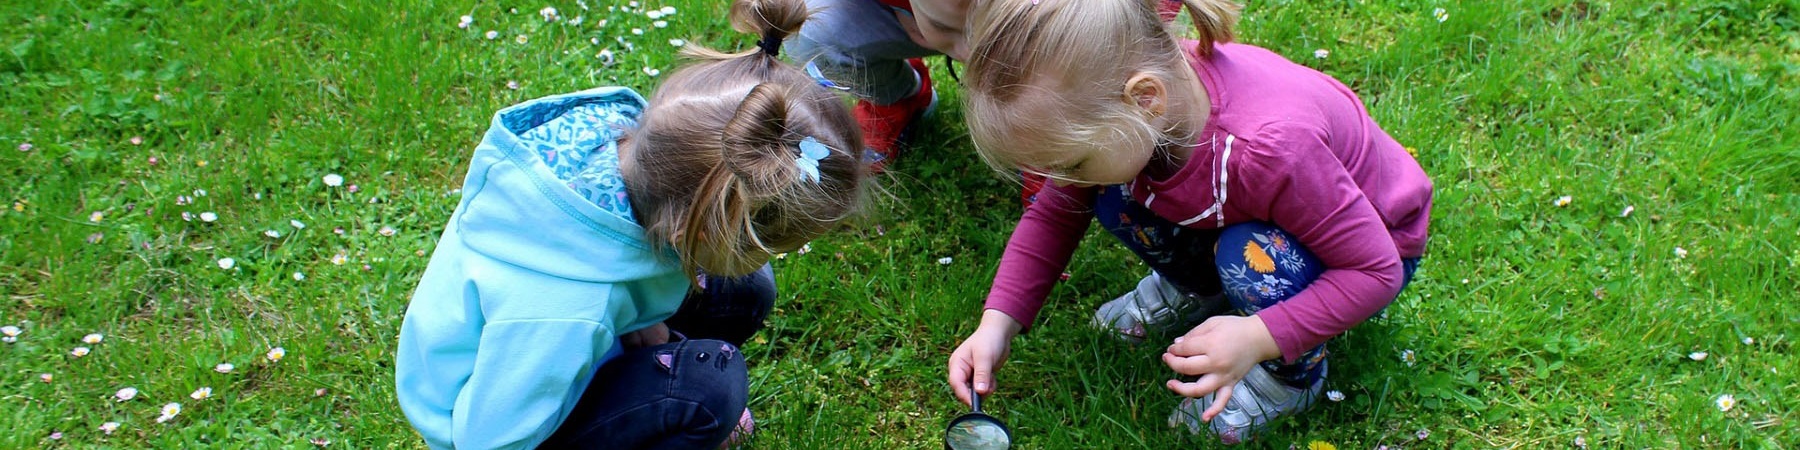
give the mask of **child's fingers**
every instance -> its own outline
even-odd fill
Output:
[[[1219,388],[1217,392],[1218,394],[1216,398],[1202,415],[1202,420],[1209,422],[1224,410],[1234,391],[1233,385],[1226,385]]]
[[[1219,389],[1225,385],[1223,376],[1216,374],[1208,374],[1203,376],[1199,380],[1192,382],[1183,382],[1176,380],[1168,380],[1165,386],[1170,390],[1185,397],[1194,398],[1203,397]]]
[[[969,383],[971,374],[966,360],[953,356],[950,360],[946,382],[953,388],[953,393],[959,401],[965,404],[970,404],[970,396]]]
[[[1207,341],[1204,335],[1211,331],[1205,323],[1183,336],[1175,338],[1166,351],[1181,356],[1191,356],[1203,353],[1205,345]]]
[[[1164,363],[1174,371],[1184,375],[1202,375],[1215,372],[1219,370],[1215,365],[1214,359],[1208,355],[1180,356],[1169,353],[1164,353],[1162,358]]]
[[[975,364],[973,376],[973,388],[976,393],[983,395],[991,394],[994,388],[993,383],[992,368],[991,364],[985,364],[977,360]]]

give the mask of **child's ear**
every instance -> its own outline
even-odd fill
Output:
[[[1166,112],[1168,103],[1168,89],[1161,78],[1144,72],[1139,72],[1128,79],[1124,88],[1125,100],[1143,109],[1153,117],[1162,115]]]

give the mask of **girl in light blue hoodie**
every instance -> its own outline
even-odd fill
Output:
[[[745,409],[747,380],[743,358],[730,342],[684,337],[663,325],[689,296],[773,298],[772,289],[742,289],[745,284],[769,286],[766,264],[772,254],[793,250],[837,225],[860,206],[866,169],[855,155],[864,144],[846,105],[800,70],[777,61],[780,40],[798,30],[807,13],[802,0],[740,0],[731,8],[735,29],[762,35],[758,51],[733,56],[698,48],[688,52],[702,60],[673,73],[647,103],[627,88],[603,88],[539,99],[501,110],[472,158],[462,195],[408,308],[401,331],[396,366],[398,398],[408,419],[432,448],[713,448],[728,439]],[[703,320],[690,334],[708,333]]]

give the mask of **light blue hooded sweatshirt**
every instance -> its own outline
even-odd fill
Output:
[[[663,321],[677,309],[690,286],[673,253],[653,248],[632,216],[617,168],[618,136],[633,127],[647,103],[637,94],[625,88],[601,88],[534,100],[501,110],[472,156],[460,203],[453,213],[408,308],[400,333],[396,367],[397,394],[402,410],[432,449],[533,448],[548,438],[565,419],[602,363],[620,353],[618,336]]]

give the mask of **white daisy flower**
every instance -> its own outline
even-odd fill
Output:
[[[236,264],[235,259],[228,257],[222,258],[217,261],[217,265],[222,269],[230,269],[234,268]]]
[[[41,373],[39,376],[41,382],[46,383],[50,383],[54,381],[54,375],[50,373]]]
[[[1755,341],[1752,337],[1746,337],[1748,336],[1741,338],[1741,342],[1745,345],[1752,345],[1756,342]]]
[[[290,220],[289,225],[296,229],[303,229],[307,226],[304,223],[298,220]]]
[[[941,265],[948,265],[953,263],[953,257],[941,257],[936,262]]]
[[[180,213],[180,216],[183,221],[187,221],[191,222],[194,217],[190,212],[184,211]]]
[[[1416,366],[1417,360],[1416,352],[1410,349],[1407,349],[1402,352],[1401,358],[1408,367]]]
[[[397,235],[397,230],[389,226],[382,226],[378,231],[379,235],[391,237]]]
[[[76,347],[71,350],[70,354],[75,357],[83,357],[91,353],[91,350],[87,347]]]
[[[16,337],[21,333],[21,329],[19,327],[11,325],[5,326],[0,326],[0,335],[4,335],[6,337]]]
[[[172,402],[165,405],[161,408],[161,415],[156,420],[157,423],[163,423],[173,419],[181,413],[182,409],[181,404]]]
[[[347,254],[341,252],[334,255],[330,260],[332,264],[337,265],[342,265],[348,262]]]
[[[485,33],[484,36],[487,40],[493,40],[498,38],[499,34],[497,31],[491,30]]]
[[[231,373],[235,368],[234,364],[228,363],[221,363],[216,365],[213,370],[219,373]]]
[[[1676,247],[1673,252],[1676,257],[1680,259],[1684,259],[1688,256],[1689,252],[1681,247]]]
[[[291,277],[296,281],[303,281],[306,279],[306,275],[302,272],[294,272]]]
[[[674,6],[664,6],[659,10],[663,15],[667,16],[676,14],[677,10]]]
[[[120,402],[132,400],[138,395],[138,390],[132,387],[127,387],[117,391],[114,396],[116,400]]]
[[[262,233],[266,236],[270,238],[281,238],[281,233],[276,230],[266,230]]]
[[[1737,402],[1732,394],[1724,394],[1715,399],[1715,404],[1721,412],[1727,412],[1734,408]]]
[[[645,13],[645,16],[652,20],[659,19],[663,17],[663,15],[660,10],[650,10]]]
[[[102,431],[107,435],[111,435],[120,428],[121,424],[118,422],[110,422],[110,421],[102,424],[99,428]]]
[[[101,343],[104,339],[103,334],[97,333],[93,333],[86,335],[82,338],[82,342],[92,345]]]
[[[208,387],[203,387],[198,389],[190,394],[190,398],[197,400],[204,400],[211,397],[212,393],[212,388]]]
[[[204,222],[209,223],[214,222],[218,219],[218,215],[215,213],[210,211],[199,213],[199,218]]]
[[[642,70],[647,76],[654,77],[660,75],[660,70],[650,67],[646,67]]]
[[[1347,397],[1342,392],[1335,390],[1331,390],[1326,393],[1326,397],[1331,401],[1335,402],[1339,402],[1343,401]]]
[[[688,43],[683,39],[671,39],[668,41],[671,46],[678,47],[683,47]]]
[[[466,29],[470,27],[475,19],[469,15],[464,15],[459,18],[458,28]]]
[[[528,36],[523,34],[519,34],[514,39],[517,44],[527,44],[529,40]]]
[[[514,80],[509,80],[506,84],[506,88],[510,90],[517,90],[520,88],[520,84]]]
[[[604,49],[596,54],[596,58],[600,61],[603,66],[610,66],[614,64],[615,60],[613,52],[609,49]]]
[[[643,29],[641,28],[633,28],[629,31],[634,35],[642,35],[643,33]]]
[[[285,357],[286,351],[281,347],[275,347],[267,352],[266,358],[270,363],[278,362]]]
[[[657,20],[652,22],[652,26],[656,28],[665,28],[668,26],[668,22],[663,20]]]
[[[558,17],[558,11],[553,7],[549,7],[547,6],[538,12],[542,19],[547,22],[556,20]]]
[[[1317,49],[1313,52],[1313,56],[1317,59],[1325,59],[1329,57],[1330,52],[1326,49]]]
[[[1449,17],[1447,10],[1443,8],[1435,8],[1432,13],[1437,22],[1441,23],[1447,21]]]
[[[95,211],[90,214],[89,218],[90,222],[96,223],[101,222],[104,218],[104,213],[99,211]]]
[[[1706,352],[1693,352],[1688,355],[1688,358],[1694,361],[1703,361],[1710,355]]]
[[[1569,206],[1572,202],[1572,196],[1565,195],[1558,198],[1554,201],[1555,206],[1562,207]]]
[[[341,186],[344,182],[344,177],[338,174],[332,173],[321,177],[324,184],[330,187],[336,187]]]

